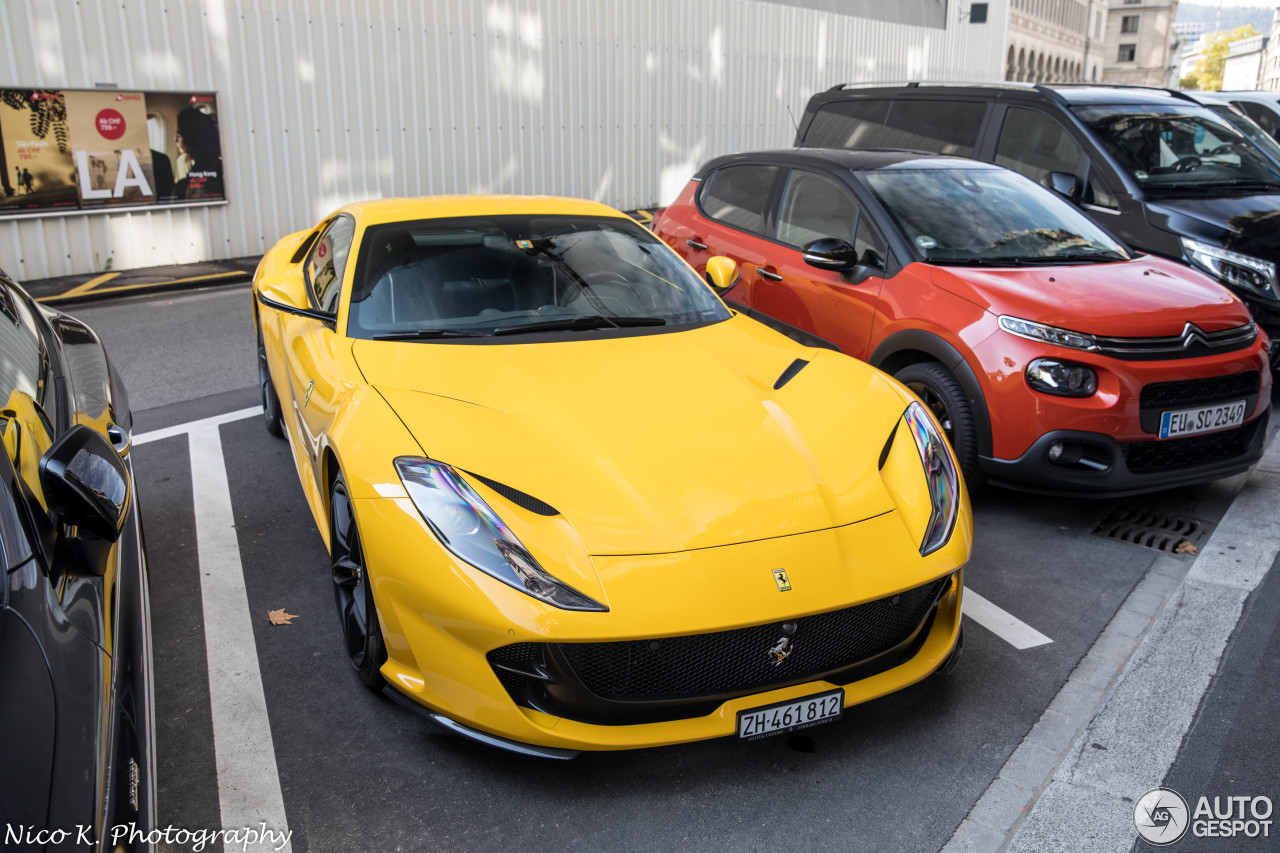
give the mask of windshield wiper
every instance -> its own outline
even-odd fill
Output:
[[[571,317],[550,319],[501,327],[494,330],[494,336],[519,334],[529,332],[572,330],[588,330],[595,329],[666,325],[666,319],[661,317],[633,316],[580,315]]]
[[[373,340],[386,341],[400,341],[421,340],[445,338],[474,337],[486,336],[479,332],[447,328],[436,328],[397,332],[380,333],[373,336]]]
[[[1024,265],[1024,258],[1015,256],[994,258],[986,257],[964,258],[928,258],[925,263],[940,265],[973,266],[983,266],[1006,267]]]

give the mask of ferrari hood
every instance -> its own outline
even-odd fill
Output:
[[[934,267],[931,274],[935,285],[970,301],[995,314],[1008,314],[1025,319],[1093,335],[1121,337],[1154,337],[1179,335],[1188,321],[1207,331],[1216,331],[1249,323],[1250,314],[1240,301],[1206,275],[1174,262],[1150,256],[1123,262],[1069,266],[1014,268]]]
[[[741,316],[718,324],[686,331],[564,341],[465,343],[355,341],[352,351],[366,380],[382,394],[430,457],[525,493],[551,505],[571,523],[591,555],[658,554],[765,539],[849,524],[895,508],[877,473],[880,452],[907,404],[900,391],[874,369],[836,353],[803,348]],[[810,362],[775,391],[774,386],[797,358]]]

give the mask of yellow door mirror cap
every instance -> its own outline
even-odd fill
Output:
[[[726,256],[714,256],[708,260],[705,274],[707,282],[718,294],[723,295],[734,287],[739,282],[739,272],[736,262]]]

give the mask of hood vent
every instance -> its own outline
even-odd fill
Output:
[[[802,359],[795,359],[783,372],[775,382],[773,386],[773,390],[779,390],[794,378],[809,362]]]

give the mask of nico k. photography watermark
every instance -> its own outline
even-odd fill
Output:
[[[274,851],[281,850],[290,843],[292,830],[272,830],[263,822],[259,826],[228,829],[191,829],[169,826],[162,828],[143,829],[132,823],[113,825],[104,832],[110,846],[165,843],[200,853],[207,847],[212,851],[221,842],[224,850],[238,847],[243,851],[266,844]],[[4,834],[4,846],[43,847],[47,845],[66,845],[95,847],[96,841],[93,825],[77,825],[69,829],[52,829],[16,824],[6,824]]]

